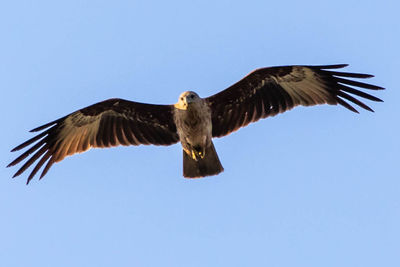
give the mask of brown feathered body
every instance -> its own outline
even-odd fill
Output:
[[[175,109],[173,115],[178,134],[183,150],[183,176],[189,178],[195,178],[213,175],[215,175],[223,171],[223,169],[213,144],[212,141],[212,130],[211,111],[206,101],[202,99],[195,93],[190,91],[181,94],[178,102],[175,106]]]

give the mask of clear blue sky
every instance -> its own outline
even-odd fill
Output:
[[[4,1],[0,6],[0,83],[2,102],[0,205],[0,266],[14,267],[113,266],[231,266],[301,266],[308,267],[400,266],[400,239],[399,108],[400,30],[398,1],[154,1],[77,1]],[[93,150],[69,158],[54,166],[41,182],[35,179],[26,187],[26,175],[13,180],[11,176],[18,169],[4,167],[18,155],[8,151],[33,135],[28,130],[101,100],[117,97],[143,102],[168,104],[176,102],[181,91],[194,90],[203,98],[227,87],[257,67],[294,64],[330,64],[349,63],[348,71],[375,74],[369,82],[388,88],[375,94],[385,103],[368,103],[377,112],[356,114],[337,106],[298,108],[284,114],[258,122],[222,139],[216,139],[215,144],[225,170],[220,176],[190,181],[182,178],[182,154],[180,146],[162,147],[143,146]]]

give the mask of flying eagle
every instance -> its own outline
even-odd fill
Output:
[[[201,98],[194,92],[188,91],[181,94],[176,105],[157,105],[135,102],[116,98],[103,101],[81,109],[61,118],[31,130],[31,132],[42,132],[11,150],[15,151],[32,146],[6,167],[15,165],[32,155],[12,177],[18,176],[38,160],[27,180],[27,184],[45,163],[40,179],[45,175],[53,164],[62,160],[67,156],[86,151],[92,148],[102,148],[123,145],[170,145],[180,142],[183,149],[183,177],[194,178],[215,175],[224,171],[213,144],[212,138],[225,136],[251,123],[289,110],[296,106],[311,106],[320,104],[341,105],[354,112],[358,112],[349,102],[369,111],[374,111],[352,95],[374,101],[383,101],[378,98],[355,88],[381,90],[381,87],[345,78],[369,78],[374,76],[366,74],[339,72],[333,69],[347,67],[346,63],[338,65],[312,66],[286,66],[263,68],[255,70],[236,83],[221,92],[206,98]]]

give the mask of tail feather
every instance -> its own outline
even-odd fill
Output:
[[[195,160],[184,151],[183,152],[183,176],[187,178],[197,178],[214,175],[218,174],[224,170],[221,164],[215,149],[215,148],[212,142],[211,145],[206,149],[204,158],[197,161]]]

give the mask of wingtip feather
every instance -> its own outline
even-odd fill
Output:
[[[44,125],[37,127],[33,129],[29,130],[29,132],[37,132],[45,129],[56,123],[58,121],[54,121],[49,123],[48,123]]]
[[[43,130],[52,126],[55,124],[59,123],[60,122],[65,119],[65,118],[69,116],[70,115],[66,116],[65,116],[61,118],[50,122],[35,128],[30,130],[29,132],[37,132]]]
[[[33,178],[33,175],[31,178],[31,175],[30,175],[27,180],[26,185],[28,185]]]
[[[358,110],[357,110],[347,102],[339,97],[340,96],[336,96],[336,99],[337,103],[338,103],[351,111],[357,113],[359,113]]]
[[[349,64],[333,64],[331,65],[322,65],[314,66],[315,68],[324,69],[336,69],[343,68],[349,66]],[[312,65],[311,67],[313,67]]]

